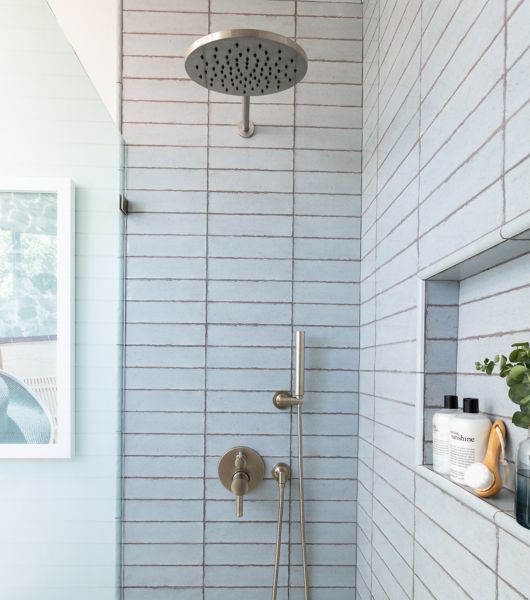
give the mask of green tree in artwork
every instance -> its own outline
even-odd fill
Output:
[[[56,278],[57,251],[56,240],[56,197],[50,194],[11,194],[2,193],[0,200],[0,338],[44,336],[52,336],[56,334],[57,289]]]

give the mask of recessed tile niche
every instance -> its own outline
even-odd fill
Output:
[[[492,419],[502,418],[508,427],[507,458],[510,464],[509,475],[506,487],[514,489],[514,455],[519,441],[527,436],[526,431],[511,424],[511,416],[517,407],[508,399],[505,381],[496,375],[488,376],[475,370],[475,361],[501,353],[507,354],[512,343],[529,340],[528,317],[530,309],[530,230],[514,238],[508,239],[452,266],[444,265],[444,270],[429,276],[424,280],[423,367],[423,419],[422,464],[432,466],[432,419],[434,412],[443,406],[443,394],[458,394],[460,407],[464,396],[479,397],[480,409]]]

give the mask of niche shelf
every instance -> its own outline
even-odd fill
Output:
[[[525,430],[514,427],[511,423],[511,415],[516,407],[508,398],[505,382],[496,375],[489,377],[474,370],[474,362],[499,352],[506,352],[512,342],[530,339],[530,328],[524,331],[511,321],[509,312],[517,314],[517,302],[525,300],[528,307],[530,300],[530,228],[508,239],[503,239],[497,232],[425,269],[419,273],[418,288],[418,339],[417,361],[418,381],[416,415],[416,461],[418,474],[435,484],[516,535],[530,542],[530,532],[516,523],[513,512],[514,454],[518,443],[528,435]],[[432,470],[432,416],[443,404],[443,394],[458,394],[460,405],[464,396],[480,397],[480,409],[493,419],[502,417],[508,428],[507,458],[510,463],[510,477],[506,488],[495,498],[483,499]]]

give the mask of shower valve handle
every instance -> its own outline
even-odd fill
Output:
[[[249,486],[249,476],[246,472],[242,471],[237,471],[233,476],[231,487],[231,490],[234,495],[236,495],[236,516],[239,518],[243,516],[243,496],[248,492]]]
[[[225,488],[235,495],[237,500],[236,509],[236,514],[238,518],[243,516],[243,496],[250,492],[263,480],[264,472],[264,464],[262,458],[256,451],[251,448],[242,446],[238,446],[231,449],[224,453],[219,462],[218,467],[218,473],[220,481]]]
[[[231,490],[234,495],[236,495],[236,514],[239,519],[243,514],[243,497],[248,491],[250,478],[248,473],[244,469],[247,463],[245,454],[241,451],[239,451],[235,458],[234,464],[236,469],[237,469],[232,478]]]

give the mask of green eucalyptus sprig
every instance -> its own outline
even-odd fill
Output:
[[[476,362],[475,365],[476,370],[481,371],[489,375],[493,373],[496,366],[499,365],[499,375],[505,379],[509,389],[508,395],[510,399],[521,408],[513,414],[512,419],[513,424],[519,427],[526,428],[530,427],[530,342],[512,343],[512,350],[508,358],[504,355],[496,355],[493,360],[485,358],[483,362]]]

